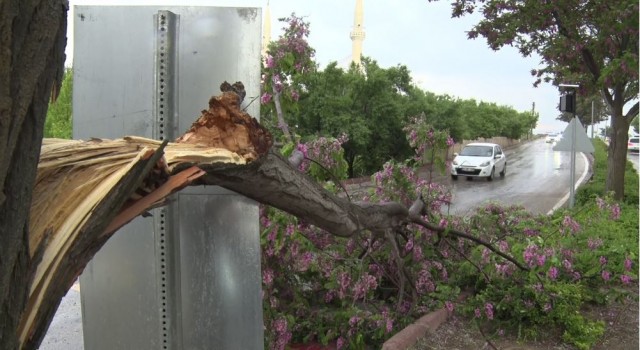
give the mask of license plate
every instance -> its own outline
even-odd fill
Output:
[[[464,167],[461,169],[464,171],[473,171],[476,169],[472,168]]]

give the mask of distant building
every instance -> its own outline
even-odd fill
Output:
[[[267,3],[265,10],[263,29],[262,36],[262,47],[261,51],[262,57],[265,57],[267,52],[268,46],[271,41],[271,17],[269,5],[269,0]]]
[[[352,62],[359,66],[360,66],[361,62],[362,49],[362,45],[365,38],[365,33],[363,23],[363,0],[356,0],[355,12],[354,17],[354,25],[353,29],[350,34],[350,37],[352,41]]]

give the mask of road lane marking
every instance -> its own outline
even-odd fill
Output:
[[[585,154],[581,152],[580,154],[581,154],[585,163],[584,171],[581,176],[578,180],[574,185],[574,190],[578,190],[578,185],[581,184],[586,177],[588,173],[589,167],[588,160]],[[551,215],[552,214],[558,209],[564,205],[569,198],[570,195],[570,191],[566,193],[566,194],[547,214],[547,215]]]

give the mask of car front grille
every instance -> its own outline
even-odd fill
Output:
[[[479,175],[481,170],[480,169],[476,169],[469,171],[470,170],[465,170],[462,168],[457,167],[456,170],[457,174],[464,175]]]

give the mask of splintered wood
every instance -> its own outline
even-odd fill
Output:
[[[225,92],[221,95],[212,97],[209,102],[209,110],[203,110],[202,115],[197,121],[193,123],[190,130],[177,140],[177,142],[184,143],[207,145],[211,147],[220,147],[242,155],[248,160],[253,160],[266,153],[272,144],[271,134],[254,119],[240,109],[240,99],[237,93],[231,92]]]
[[[271,134],[240,108],[240,98],[245,96],[242,83],[236,83],[231,90],[210,99],[209,107],[184,135],[172,144],[134,136],[113,140],[95,138],[87,141],[48,139],[43,141],[30,213],[29,252],[36,265],[34,270],[27,309],[22,316],[19,332],[21,344],[25,344],[33,332],[36,319],[45,317],[51,310],[40,310],[41,305],[47,305],[46,301],[61,290],[66,291],[102,244],[118,229],[139,215],[152,208],[163,205],[169,195],[183,188],[205,174],[197,165],[221,163],[245,164],[265,154],[271,146]]]

